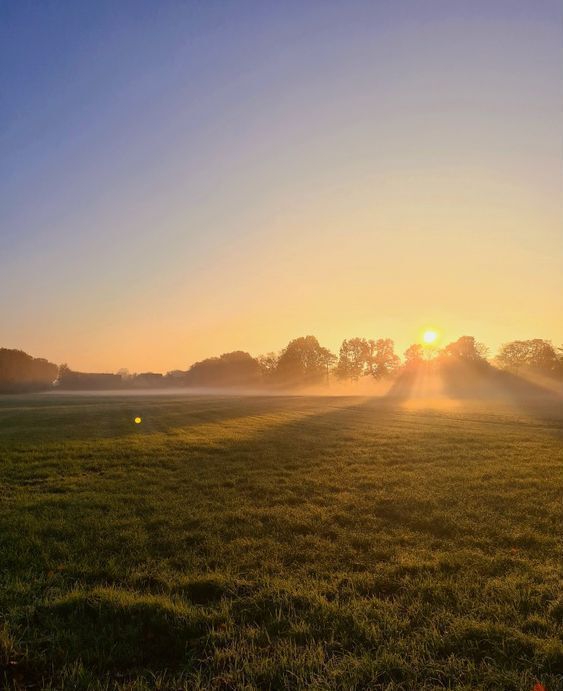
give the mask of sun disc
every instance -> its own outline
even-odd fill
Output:
[[[435,342],[438,336],[437,332],[433,330],[426,330],[423,335],[423,340],[425,344],[431,344]]]

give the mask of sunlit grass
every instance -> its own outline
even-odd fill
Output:
[[[0,398],[0,550],[0,670],[5,686],[62,689],[218,688],[531,689],[537,680],[555,690],[562,667],[559,537],[562,479],[561,421],[553,408],[518,410],[467,403],[451,405],[420,401],[405,405],[370,398],[48,397]]]

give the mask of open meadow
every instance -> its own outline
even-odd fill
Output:
[[[0,688],[66,689],[530,689],[539,681],[549,691],[563,688],[561,540],[563,482],[562,411],[552,402],[517,408],[502,404],[446,401],[408,403],[373,397],[258,397],[79,395],[16,395],[0,399]]]

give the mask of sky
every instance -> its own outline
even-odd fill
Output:
[[[204,357],[240,349],[256,354],[279,350],[292,338],[312,333],[335,352],[345,337],[393,338],[400,353],[426,329],[436,328],[443,343],[471,334],[494,350],[505,341],[537,337],[563,343],[563,4],[558,0],[439,0],[320,1],[226,0],[205,2],[0,0],[0,344],[87,371],[184,369]]]

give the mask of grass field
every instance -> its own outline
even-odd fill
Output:
[[[531,689],[540,681],[548,691],[563,688],[562,601],[560,597],[563,466],[561,409],[552,405],[521,409],[472,403],[402,405],[378,398],[337,397],[35,396],[0,398],[0,687],[5,688],[95,689]]]

